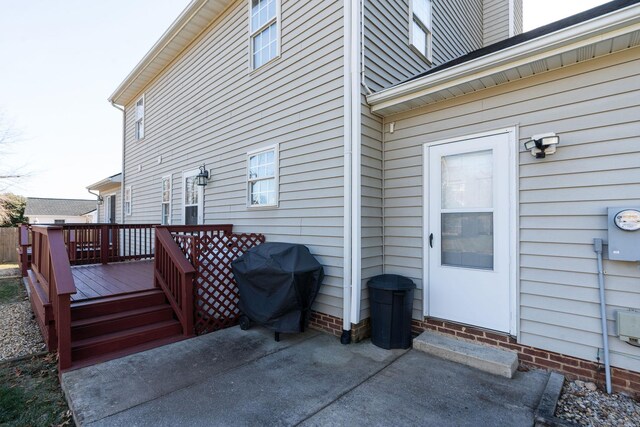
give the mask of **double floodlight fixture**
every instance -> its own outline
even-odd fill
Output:
[[[559,143],[560,139],[555,133],[546,133],[532,136],[530,140],[525,142],[524,145],[525,149],[530,150],[532,155],[538,158],[544,158],[548,155],[554,154],[556,151],[556,147]]]

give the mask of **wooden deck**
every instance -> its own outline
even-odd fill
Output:
[[[100,264],[77,266],[73,266],[71,269],[77,291],[77,293],[71,296],[71,301],[74,302],[90,299],[124,294],[147,290],[154,289],[153,278],[153,260],[146,260],[144,261],[136,261],[108,264],[104,265]]]

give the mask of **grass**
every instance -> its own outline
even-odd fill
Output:
[[[33,357],[29,359],[21,360],[0,364],[0,418],[0,426],[73,426],[73,421],[59,384],[55,356],[51,355]]]
[[[0,279],[0,304],[4,304],[8,303],[24,301],[26,297],[26,293],[23,282],[20,278],[11,278],[7,279]]]

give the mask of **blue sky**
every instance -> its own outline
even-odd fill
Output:
[[[186,6],[189,0],[0,0],[0,129],[10,127],[15,142],[0,152],[0,176],[12,170],[29,173],[26,178],[14,181],[0,180],[0,192],[8,191],[33,197],[92,198],[84,187],[121,170],[121,113],[107,102],[107,98]],[[524,0],[525,31],[603,3],[599,0]]]

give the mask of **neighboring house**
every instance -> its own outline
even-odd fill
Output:
[[[413,279],[418,287],[413,313],[415,330],[434,329],[518,351],[522,362],[556,369],[585,378],[594,377],[603,358],[599,323],[598,284],[593,238],[607,238],[607,206],[640,205],[639,147],[640,6],[637,1],[616,1],[522,35],[522,2],[515,0],[370,0],[301,2],[272,0],[193,1],[112,95],[109,101],[124,107],[123,220],[127,223],[232,223],[238,231],[265,233],[267,240],[305,243],[325,267],[326,278],[315,305],[315,324],[338,333],[343,329],[358,339],[368,330],[369,304],[366,280],[380,273],[400,273]],[[640,308],[640,273],[636,263],[605,261],[611,357],[616,387],[640,390],[639,364],[640,350],[616,338],[615,312]],[[551,132],[561,136],[557,153],[538,159],[522,146],[534,136]],[[208,185],[196,186],[197,175],[208,175]]]
[[[96,209],[95,201],[91,200],[71,199],[39,198],[28,197],[26,203],[24,216],[28,218],[29,224],[54,224],[77,223],[86,223],[91,222],[91,212]]]
[[[122,185],[122,173],[118,173],[88,186],[87,190],[98,197],[98,205],[96,211],[96,223],[122,223],[122,195],[121,191]]]

